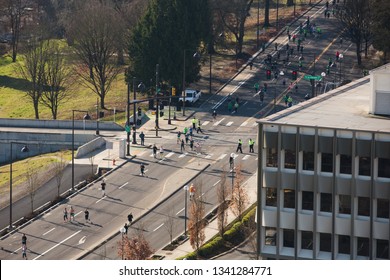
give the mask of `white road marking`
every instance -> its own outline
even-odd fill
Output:
[[[221,180],[218,180],[217,182],[213,184],[213,187],[218,184]]]
[[[222,118],[222,119],[214,123],[213,126],[217,126],[226,118]]]
[[[77,216],[83,212],[84,211],[79,211],[79,212],[74,215]]]
[[[118,188],[121,189],[129,183],[130,182],[127,182],[125,183]]]
[[[246,126],[248,123],[248,121],[246,121],[244,122],[239,126]]]
[[[243,160],[247,160],[250,156],[251,155],[246,155],[241,159]]]
[[[54,230],[56,229],[54,228],[53,228],[48,231],[42,234],[44,236]]]
[[[168,158],[169,158],[176,153],[173,152],[168,153],[165,157]]]
[[[106,196],[103,197],[95,202],[95,204],[98,203],[106,198]]]
[[[227,154],[223,154],[218,158],[216,159],[219,160],[220,160],[227,156]]]
[[[204,157],[207,158],[207,159],[212,157],[213,154],[209,154],[206,156]]]
[[[156,231],[164,225],[164,223],[162,223],[162,224],[158,226],[158,227],[153,230],[154,233]]]
[[[79,245],[85,243],[86,239],[86,236],[83,236],[79,241],[78,243]]]
[[[32,260],[35,260],[46,254],[60,245],[76,235],[82,231],[80,230],[76,232],[63,240],[57,244],[47,250],[41,254],[39,255],[35,258]]]
[[[211,122],[209,121],[204,121],[202,124],[202,126],[205,126]]]
[[[185,210],[185,208],[182,208],[181,210],[176,213],[176,215],[177,215]]]
[[[232,121],[230,122],[229,122],[225,125],[229,127],[230,126],[235,122]]]
[[[189,154],[186,152],[183,154],[182,154],[177,158],[182,158],[186,156],[187,155]]]

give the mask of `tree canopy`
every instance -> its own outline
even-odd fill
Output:
[[[151,0],[144,15],[134,28],[128,44],[130,63],[128,80],[134,76],[143,81],[149,81],[154,76],[156,64],[160,64],[160,80],[165,81],[175,86],[182,85],[183,74],[184,54],[186,57],[186,75],[185,79],[187,83],[195,81],[199,78],[200,61],[192,58],[195,52],[202,53],[205,48],[205,44],[208,40],[209,32],[209,9],[207,0]]]

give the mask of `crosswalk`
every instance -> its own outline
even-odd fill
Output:
[[[230,126],[246,127],[251,128],[249,127],[254,127],[258,125],[256,121],[256,119],[252,119],[246,120],[240,123],[241,122],[233,121],[228,121],[224,119],[226,118],[223,118],[212,122],[208,121],[204,121],[201,125],[202,129],[206,129],[206,125],[210,125],[214,127],[221,126],[232,127]]]
[[[196,157],[211,160],[220,161],[228,157],[232,156],[236,160],[240,160],[244,161],[251,160],[253,159],[257,161],[258,159],[257,154],[253,153],[249,154],[233,153],[229,154],[225,153],[220,154],[214,153],[196,153],[193,151],[181,152],[177,152],[171,151],[161,158],[158,154],[155,158],[159,160],[163,160],[168,158],[171,160],[179,159]],[[149,157],[154,157],[154,155],[150,153]]]

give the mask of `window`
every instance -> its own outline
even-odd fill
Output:
[[[289,189],[285,189],[284,192],[284,203],[283,207],[286,208],[295,208],[295,190]]]
[[[378,158],[378,177],[390,178],[390,159],[384,158]]]
[[[320,211],[323,212],[332,212],[332,195],[329,193],[321,193],[320,196]]]
[[[389,241],[387,240],[378,240],[380,239],[376,240],[376,258],[385,259],[390,259],[389,254]]]
[[[276,148],[268,148],[266,149],[267,155],[266,153],[267,157],[266,166],[269,167],[278,167],[278,161],[277,163],[278,157],[278,152]]]
[[[276,207],[277,205],[277,189],[273,188],[266,188],[266,206],[272,206]]]
[[[285,151],[285,163],[284,167],[287,169],[296,169],[296,154],[295,150],[291,150],[287,149]]]
[[[358,197],[358,215],[361,216],[370,216],[370,199],[367,197]]]
[[[339,195],[339,213],[342,214],[351,214],[351,199],[349,195]]]
[[[352,174],[352,157],[349,155],[342,155],[341,153],[340,158],[340,173],[343,174]]]
[[[313,210],[313,192],[309,191],[302,191],[302,209],[305,210]]]
[[[331,252],[331,234],[325,233],[320,233],[320,251],[329,252]]]
[[[322,153],[321,156],[321,171],[324,172],[333,172],[333,155],[330,153]]]
[[[309,152],[303,151],[303,159],[302,164],[303,164],[302,168],[303,170],[307,170],[314,171],[314,152]]]
[[[377,202],[377,217],[380,218],[389,218],[389,207],[390,207],[389,203],[389,199],[379,199],[378,197]]]
[[[301,249],[313,250],[313,232],[309,231],[302,231],[301,234]]]
[[[276,237],[277,233],[276,232],[276,228],[272,227],[265,227],[265,245],[269,245],[274,246],[276,245]]]
[[[370,176],[371,174],[371,158],[369,157],[359,157],[359,170],[358,174],[364,176]]]
[[[339,235],[338,238],[338,252],[341,254],[350,254],[350,236],[343,235]]]
[[[294,248],[294,230],[288,229],[284,229],[283,232],[283,246],[285,247]]]
[[[360,256],[364,256],[368,257],[369,255],[369,239],[367,238],[362,237],[358,237],[357,240],[357,255]]]

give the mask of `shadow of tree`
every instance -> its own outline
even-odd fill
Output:
[[[0,75],[0,87],[6,87],[11,88],[16,90],[25,91],[29,88],[31,87],[31,82],[21,78],[10,77],[8,76]]]

